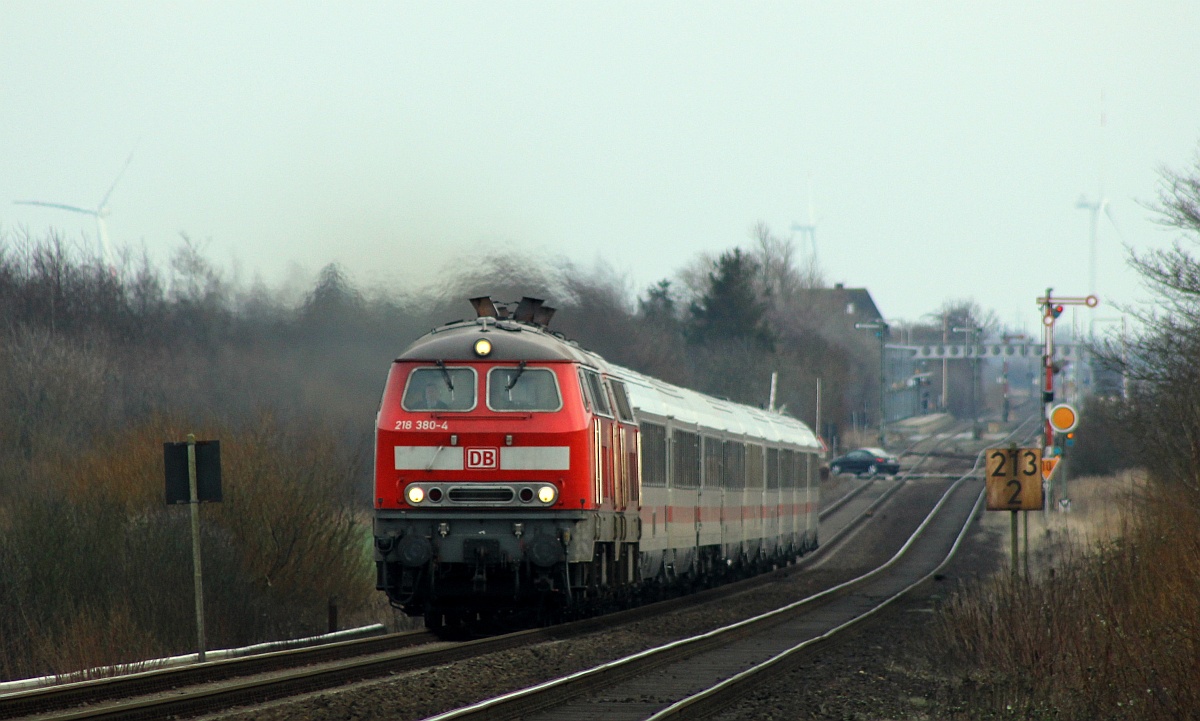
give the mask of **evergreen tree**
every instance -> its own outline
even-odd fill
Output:
[[[697,344],[727,341],[743,341],[765,350],[774,350],[774,335],[766,320],[768,303],[757,294],[755,282],[759,269],[756,261],[737,248],[720,255],[708,275],[708,287],[702,296],[689,306],[690,322],[685,332],[690,341]]]
[[[638,300],[638,312],[641,317],[648,322],[663,326],[670,326],[678,321],[676,303],[671,291],[671,280],[663,279],[646,291],[646,298]]]

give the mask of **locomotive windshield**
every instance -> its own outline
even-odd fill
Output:
[[[406,388],[401,404],[403,409],[409,411],[469,411],[475,407],[476,377],[475,371],[470,368],[455,368],[440,366],[436,367],[414,369],[408,379]]]
[[[563,407],[555,375],[551,370],[543,368],[530,368],[522,365],[518,367],[498,367],[491,369],[488,375],[488,407],[492,410],[556,411]]]

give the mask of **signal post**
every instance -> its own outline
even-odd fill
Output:
[[[1098,306],[1097,296],[1054,298],[1049,287],[1045,296],[1036,299],[1043,312],[1044,340],[1043,367],[1044,444],[1040,447],[1019,448],[1014,444],[1006,448],[992,448],[985,451],[986,469],[987,511],[1011,511],[1012,574],[1017,576],[1019,559],[1019,526],[1018,511],[1044,510],[1047,485],[1060,459],[1054,440],[1054,432],[1071,432],[1077,423],[1078,412],[1066,403],[1054,406],[1054,376],[1059,368],[1054,365],[1053,325],[1067,305],[1081,305],[1091,308]],[[1025,523],[1025,571],[1028,576],[1028,514]]]
[[[1042,399],[1044,410],[1043,424],[1044,428],[1043,479],[1047,486],[1060,459],[1056,446],[1054,435],[1056,430],[1063,432],[1073,429],[1078,417],[1075,409],[1065,404],[1054,406],[1054,375],[1060,369],[1053,363],[1054,347],[1053,331],[1055,322],[1067,305],[1095,308],[1099,302],[1097,296],[1091,295],[1080,297],[1053,297],[1051,288],[1047,288],[1045,296],[1037,298],[1037,302],[1043,313],[1044,339],[1043,369],[1044,379]],[[1069,420],[1071,428],[1064,430],[1063,425]]]

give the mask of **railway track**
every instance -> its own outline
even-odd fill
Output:
[[[983,501],[982,481],[974,474],[979,464],[979,456],[971,470],[953,482],[897,552],[883,564],[861,576],[769,612],[695,636],[679,640],[547,682],[432,717],[426,721],[490,719],[622,719],[656,721],[681,718],[701,718],[723,709],[765,676],[818,651],[840,633],[872,617],[935,574],[953,557]]]
[[[441,666],[504,650],[569,639],[692,607],[778,581],[794,570],[789,568],[695,594],[569,624],[459,643],[443,643],[427,632],[399,634],[172,669],[161,670],[0,696],[0,718],[30,717],[64,719],[141,718],[145,719],[194,716],[330,688],[359,680]],[[862,482],[821,512],[823,548],[796,567],[805,568],[866,519],[905,484],[903,474],[899,483],[873,480]]]
[[[442,665],[507,649],[595,632],[611,624],[626,623],[710,601],[719,595],[750,590],[792,570],[785,569],[697,593],[582,621],[460,643],[446,643],[428,631],[402,633],[308,648],[60,685],[0,696],[0,719],[26,718],[65,719],[156,719],[198,715],[332,687],[367,678]],[[849,491],[821,513],[835,535],[843,534],[864,518],[893,489],[868,481]]]

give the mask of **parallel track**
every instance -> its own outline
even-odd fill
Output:
[[[975,472],[979,464],[979,455],[972,470],[955,481],[895,555],[884,564],[859,577],[770,612],[699,635],[659,646],[615,661],[426,719],[432,721],[491,719],[653,719],[694,718],[724,707],[763,675],[837,637],[839,633],[872,616],[933,575],[952,558],[985,496]]]
[[[773,582],[793,569],[787,568],[692,594],[580,621],[460,643],[444,643],[428,631],[395,634],[314,647],[62,685],[0,696],[0,719],[34,716],[49,719],[157,719],[196,715],[333,687],[359,680],[420,668],[433,667],[539,642],[569,638],[702,604],[722,595],[742,592]],[[864,519],[886,489],[867,483],[848,493],[820,514],[823,519],[835,516],[837,533],[842,533]]]

